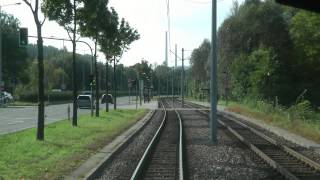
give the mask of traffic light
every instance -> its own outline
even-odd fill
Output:
[[[319,13],[320,11],[320,1],[318,0],[276,0],[276,2],[286,5],[298,8],[312,11],[317,12]]]
[[[94,75],[89,75],[89,80],[90,84],[92,84],[94,79]]]
[[[22,47],[26,47],[28,44],[28,29],[26,28],[20,28],[19,33],[19,46]]]

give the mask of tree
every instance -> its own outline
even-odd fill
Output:
[[[102,37],[100,41],[101,51],[105,54],[107,61],[113,61],[114,65],[114,69],[113,71],[115,75],[116,69],[116,65],[117,58],[121,58],[121,57],[123,53],[124,52],[129,49],[129,45],[134,41],[139,39],[141,37],[140,36],[137,31],[130,27],[129,23],[127,22],[122,18],[120,25],[118,21],[118,16],[116,12],[115,12],[113,8],[111,8],[111,13],[110,24],[112,24],[112,27],[117,27],[111,37],[108,33],[109,29],[105,28],[104,29]],[[114,75],[114,95],[114,109],[116,109],[116,96],[117,91],[115,90],[117,89],[116,84],[116,76]]]
[[[257,53],[271,61],[270,63],[273,69],[272,78],[270,78],[271,84],[278,84],[273,89],[272,93],[258,90],[264,87],[264,83],[256,84],[259,94],[254,93],[258,97],[263,97],[270,99],[277,95],[281,103],[286,103],[290,101],[295,97],[291,87],[291,78],[293,73],[292,68],[295,57],[293,53],[293,43],[289,34],[289,29],[290,19],[292,15],[291,11],[288,11],[271,0],[262,1],[258,0],[248,0],[242,5],[235,4],[230,15],[223,23],[219,29],[218,37],[219,45],[219,54],[218,71],[220,94],[225,89],[230,87],[234,97],[245,97],[245,95],[252,95],[253,91],[247,88],[251,87],[248,77],[243,74],[245,72],[251,75],[257,69],[251,68],[252,64],[249,60]],[[242,81],[237,81],[241,78],[235,74],[243,67],[246,71],[241,72],[240,75],[244,75]],[[266,65],[262,58],[257,63],[261,66]],[[234,82],[243,83],[236,86]],[[231,86],[231,81],[235,85]],[[269,53],[263,53],[267,51]]]
[[[38,109],[38,114],[37,135],[37,140],[44,140],[44,110],[45,112],[44,105],[44,73],[43,52],[43,46],[42,31],[42,27],[45,21],[45,19],[41,21],[39,17],[39,12],[40,4],[39,0],[35,0],[33,6],[32,3],[34,1],[28,0],[23,0],[23,1],[30,9],[33,15],[37,30],[37,35],[38,41],[37,39],[38,55],[38,102],[39,100]]]
[[[209,74],[210,70],[208,69],[209,65],[208,66],[209,61],[209,57],[211,49],[210,41],[206,39],[205,39],[200,46],[192,51],[190,63],[191,64],[193,80],[194,82],[194,86],[192,89],[193,91],[196,95],[202,93],[201,89],[204,88],[208,88],[209,86]]]
[[[307,58],[307,60],[311,61],[315,61],[319,60],[320,52],[320,31],[319,33],[320,19],[319,14],[315,13],[312,13],[304,11],[300,11],[293,17],[291,22],[290,29],[290,34],[296,46],[297,50],[304,54]]]
[[[27,52],[26,48],[19,48],[19,37],[17,36],[20,22],[14,16],[1,12],[2,37],[2,42],[3,42],[2,46],[3,50],[2,52],[3,66],[2,70],[3,72],[3,79],[5,83],[5,89],[10,92],[14,92],[16,84],[19,82],[17,81],[26,82],[27,80],[27,74],[26,70],[28,66],[27,56]]]
[[[83,8],[79,9],[79,18],[83,19],[79,22],[80,30],[80,31],[83,36],[89,37],[93,39],[95,43],[95,52],[94,56],[95,62],[95,73],[94,73],[96,84],[96,117],[100,116],[99,115],[99,77],[99,73],[97,65],[97,57],[96,55],[98,42],[101,34],[105,33],[109,36],[115,33],[114,29],[117,27],[111,27],[114,25],[110,20],[112,14],[109,11],[107,7],[108,1],[104,0],[83,0],[84,6]]]
[[[81,8],[80,4],[83,0],[73,0],[73,3],[68,0],[43,0],[43,4],[42,9],[44,13],[48,18],[49,16],[49,20],[53,20],[55,21],[66,30],[73,45],[73,51],[72,58],[73,56],[72,64],[73,84],[73,113],[72,124],[73,126],[77,126],[77,96],[78,86],[77,82],[76,59],[76,43],[77,39],[76,35],[77,35],[78,12],[79,8]]]

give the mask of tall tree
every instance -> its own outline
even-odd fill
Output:
[[[119,60],[124,52],[128,50],[130,45],[133,41],[138,40],[140,37],[139,33],[131,27],[130,26],[128,22],[127,23],[123,17],[119,25],[118,18],[118,16],[116,12],[115,12],[113,8],[111,8],[111,13],[113,18],[110,19],[111,23],[111,24],[115,24],[117,25],[115,31],[115,32],[112,36],[108,35],[108,32],[106,27],[104,33],[103,31],[104,36],[101,40],[100,45],[101,43],[101,47],[102,53],[103,51],[106,56],[107,60],[113,61],[114,67],[114,73],[116,72],[116,62],[119,62]],[[114,109],[116,109],[116,96],[117,90],[116,92],[117,87],[116,76],[114,75],[114,105]]]
[[[2,50],[3,67],[2,69],[3,73],[3,79],[5,83],[5,89],[10,92],[14,92],[15,86],[18,82],[25,82],[29,79],[26,78],[28,74],[26,70],[28,66],[27,56],[27,52],[26,48],[20,48],[18,44],[19,38],[16,34],[19,34],[18,29],[19,31],[19,21],[14,16],[7,14],[2,11],[1,13],[2,37],[3,46],[2,44],[3,52]]]
[[[45,21],[45,18],[44,20],[40,20],[39,14],[40,2],[39,0],[35,0],[33,5],[31,0],[23,0],[23,1],[30,9],[33,15],[37,30],[37,35],[38,61],[38,103],[39,101],[38,108],[38,114],[37,135],[37,140],[44,140],[44,110],[45,112],[44,105],[44,73],[43,52],[43,44],[42,31],[42,27]]]
[[[73,46],[73,53],[72,57],[73,57],[72,63],[73,85],[73,113],[72,124],[73,126],[77,126],[77,102],[78,86],[77,82],[76,59],[76,46],[77,36],[78,10],[83,7],[79,5],[82,3],[82,0],[43,0],[43,4],[42,9],[44,13],[48,18],[49,16],[49,20],[53,20],[55,21],[67,31],[69,37],[72,42]]]
[[[97,51],[97,47],[99,39],[103,33],[107,33],[109,37],[111,35],[116,31],[112,31],[117,27],[111,27],[114,25],[111,21],[110,19],[112,14],[109,11],[107,7],[108,1],[106,0],[83,0],[83,4],[84,4],[83,8],[79,9],[79,17],[82,21],[79,22],[80,29],[79,29],[82,35],[93,39],[95,43],[95,52],[94,56],[95,62],[95,73],[94,73],[96,85],[95,87],[96,91],[96,117],[100,116],[99,115],[99,89],[100,84],[99,77],[99,73],[97,65],[97,57],[96,53]]]
[[[117,48],[117,45],[116,45],[114,40],[116,36],[117,32],[117,28],[119,23],[119,18],[117,12],[113,9],[115,8],[111,8],[110,11],[110,17],[108,20],[109,22],[107,23],[111,25],[110,26],[108,29],[108,26],[104,27],[102,33],[100,41],[99,39],[99,44],[101,48],[101,50],[105,56],[106,60],[106,83],[105,81],[106,87],[106,95],[110,94],[109,93],[109,62],[111,63],[113,57],[116,55],[119,48]],[[109,104],[110,103],[106,102],[106,112],[110,111],[109,110]]]
[[[202,94],[202,90],[201,89],[210,87],[209,86],[209,74],[210,70],[208,69],[209,65],[209,58],[211,47],[210,41],[206,39],[205,39],[200,46],[192,51],[190,63],[191,64],[193,80],[194,87],[192,87],[193,92],[196,94]]]

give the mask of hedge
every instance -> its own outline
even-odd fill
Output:
[[[67,101],[72,101],[73,97],[72,91],[64,91],[62,92],[53,92],[45,93],[45,101],[48,101],[48,94],[49,96],[49,100],[50,102]],[[22,93],[17,96],[17,100],[27,102],[38,102],[38,94],[35,92],[26,92]],[[126,91],[118,91],[117,94],[118,97],[123,96],[128,96],[130,92]],[[100,97],[106,92],[104,91],[100,91]],[[112,94],[113,96],[113,90],[109,90],[109,94]],[[131,93],[132,96],[135,95],[135,91]],[[82,94],[81,90],[78,94]]]

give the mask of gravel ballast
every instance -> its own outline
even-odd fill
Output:
[[[219,127],[218,132],[218,144],[216,145],[211,144],[209,140],[209,128],[208,119],[206,116],[202,115],[195,111],[185,110],[179,111],[182,116],[182,119],[184,126],[186,145],[187,150],[186,151],[188,166],[188,176],[190,180],[215,179],[275,179],[279,175],[260,160],[254,153],[241,143],[223,127]]]
[[[146,126],[134,137],[130,143],[124,147],[122,151],[115,155],[114,157],[101,174],[101,176],[97,179],[106,180],[125,180],[130,179],[131,176],[142,156],[145,150],[161,122],[163,117],[163,111],[157,111],[154,116]]]

